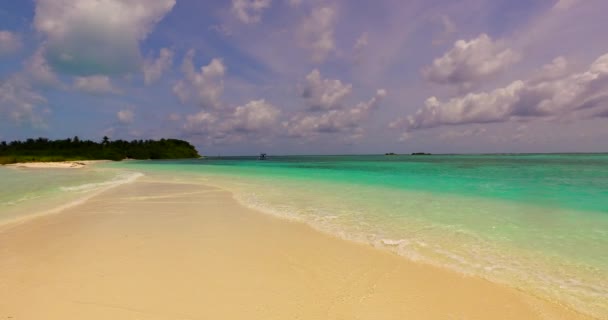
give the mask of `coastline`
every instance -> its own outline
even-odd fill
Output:
[[[326,318],[400,319],[405,317],[428,319],[462,318],[525,319],[591,319],[573,311],[522,292],[475,277],[466,277],[444,269],[416,263],[372,247],[339,239],[314,230],[305,224],[286,221],[241,206],[228,191],[204,185],[162,181],[146,176],[134,182],[109,189],[74,207],[68,208],[56,215],[40,216],[8,229],[0,229],[0,280],[7,288],[0,297],[0,317],[62,319],[130,319],[137,317],[164,319],[208,317],[261,319],[276,318]]]
[[[9,164],[3,166],[14,168],[29,168],[40,169],[63,168],[72,168],[77,169],[86,167],[91,165],[110,162],[112,160],[76,160],[72,161],[46,162],[24,162]]]

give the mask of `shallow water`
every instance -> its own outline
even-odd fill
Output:
[[[137,172],[149,175],[162,175],[185,181],[198,181],[231,190],[243,204],[274,215],[307,223],[318,229],[346,239],[362,242],[390,250],[411,259],[449,268],[511,285],[550,299],[558,300],[586,313],[605,319],[608,314],[608,183],[608,155],[600,154],[576,155],[556,155],[365,156],[307,156],[271,157],[267,162],[245,157],[198,160],[164,161],[132,161],[99,165],[92,181],[86,181],[87,177],[70,176],[74,181],[53,184],[55,192],[74,194],[88,188],[124,180]],[[8,196],[0,195],[1,199],[32,196],[16,188]],[[28,176],[22,183],[30,188],[40,177]]]

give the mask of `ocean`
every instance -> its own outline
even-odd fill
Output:
[[[41,209],[43,204],[74,203],[106,188],[131,181],[141,175],[169,177],[177,181],[199,182],[227,189],[244,205],[282,218],[304,222],[319,230],[344,239],[355,241],[393,252],[409,259],[451,269],[464,274],[477,276],[518,288],[539,296],[564,303],[583,312],[602,318],[608,316],[608,154],[528,154],[524,155],[340,156],[271,156],[264,162],[252,157],[234,157],[171,161],[131,161],[102,164],[86,170],[55,170],[41,171],[1,168],[0,221],[30,212],[34,203]]]

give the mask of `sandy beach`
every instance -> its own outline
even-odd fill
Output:
[[[282,220],[245,208],[233,199],[230,192],[209,186],[163,181],[144,176],[135,182],[111,189],[59,214],[34,218],[24,223],[0,225],[0,319],[381,319],[589,319],[564,307],[479,278],[467,277],[447,270],[411,262],[399,256],[364,245],[345,241],[318,232],[303,224]]]
[[[81,160],[77,161],[70,161],[48,162],[28,162],[9,164],[5,167],[22,168],[45,169],[68,168],[83,168],[90,165],[107,162],[111,160]]]

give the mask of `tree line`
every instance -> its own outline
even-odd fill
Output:
[[[130,141],[120,140],[111,140],[106,136],[99,142],[88,140],[82,140],[76,137],[62,140],[51,140],[46,138],[28,139],[24,141],[0,142],[0,164],[38,161],[42,162],[57,161],[90,160],[106,160],[139,159],[167,159],[196,158],[200,157],[196,149],[186,141],[175,139],[145,140],[134,140]]]

